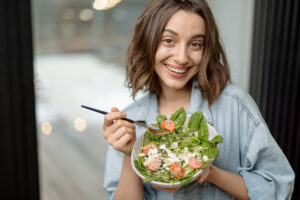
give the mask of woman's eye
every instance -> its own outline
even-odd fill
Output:
[[[168,38],[162,40],[162,45],[164,45],[166,47],[174,47],[175,43],[176,42],[172,39]]]
[[[169,44],[173,42],[173,40],[171,39],[165,39],[163,40],[164,42]]]
[[[193,48],[200,48],[204,45],[202,43],[198,42],[192,42],[191,44]]]

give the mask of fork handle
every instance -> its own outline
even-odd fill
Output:
[[[93,108],[87,106],[81,105],[81,107],[91,110],[95,112],[97,112],[105,115],[109,113],[108,112]],[[122,120],[125,120],[132,123],[142,126],[146,128],[147,128],[147,126],[139,122],[126,118],[122,118]]]
[[[147,129],[149,128],[144,124],[137,121],[133,121],[132,123],[134,123]],[[127,120],[127,118],[124,119]],[[129,120],[130,120],[130,119],[129,118]]]

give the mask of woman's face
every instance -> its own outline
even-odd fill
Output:
[[[192,12],[186,12],[182,10],[179,10],[172,16],[166,25],[160,42],[155,57],[155,71],[159,77],[163,91],[170,89],[175,89],[177,90],[184,89],[190,79],[196,75],[199,69],[202,59],[204,49],[205,27],[204,21],[202,17]]]

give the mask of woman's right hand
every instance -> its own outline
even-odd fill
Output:
[[[104,137],[110,145],[111,145],[117,150],[124,153],[124,154],[129,156],[131,155],[132,147],[136,139],[136,135],[135,131],[136,127],[131,123],[121,119],[126,117],[126,113],[122,112],[120,112],[117,108],[113,107],[111,110],[111,112],[105,115],[103,127],[104,131]]]

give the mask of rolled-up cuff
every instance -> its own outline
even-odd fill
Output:
[[[240,174],[243,178],[248,192],[248,196],[249,196],[251,200],[258,200],[275,199],[275,188],[274,184],[271,179],[266,179],[260,174],[254,172],[250,172],[245,170],[241,170],[237,173]]]

